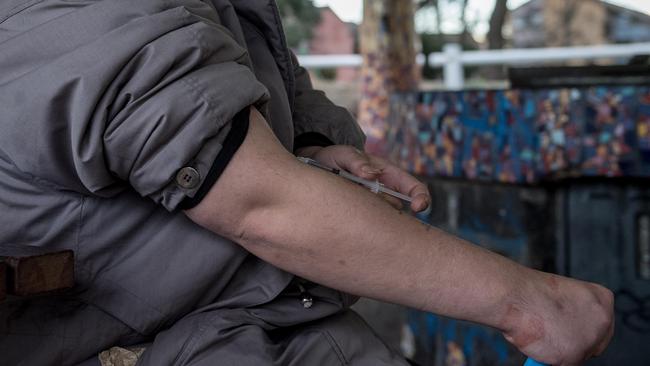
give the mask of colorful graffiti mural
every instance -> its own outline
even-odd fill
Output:
[[[544,266],[555,259],[555,244],[552,240],[555,228],[552,216],[547,213],[553,210],[553,200],[546,188],[535,186],[508,186],[500,184],[481,184],[471,181],[428,179],[428,187],[435,208],[427,212],[416,214],[417,218],[426,223],[437,227],[524,264],[545,270],[554,269]],[[500,332],[483,326],[416,310],[410,308],[407,312],[407,323],[413,336],[414,350],[412,357],[421,366],[521,366],[524,362],[524,355],[504,339]]]
[[[444,176],[513,183],[532,183],[547,179],[570,176],[650,176],[650,87],[601,87],[542,90],[476,91],[450,92],[421,92],[417,94],[392,94],[388,130],[382,135],[369,135],[369,144],[375,151],[387,156],[415,174],[430,176]]]
[[[636,230],[624,218],[637,217],[630,212],[647,212],[649,206],[639,201],[646,189],[628,191],[629,182],[622,188],[616,184],[590,187],[588,182],[570,182],[561,190],[550,190],[544,185],[514,187],[497,184],[481,184],[476,182],[536,183],[563,177],[650,177],[650,86],[494,91],[430,92],[391,95],[389,126],[378,135],[369,135],[369,146],[429,181],[435,210],[418,216],[422,220],[531,266],[549,271],[560,268],[577,277],[600,282],[622,276],[613,272],[635,265],[609,254],[610,245],[633,252],[634,242],[615,242],[592,230],[593,222],[618,223],[605,230],[622,230],[612,238],[626,238],[622,233]],[[445,366],[522,365],[525,358],[495,330],[415,310],[409,310],[407,323],[414,339],[414,360],[422,365]],[[635,292],[617,291],[617,324],[621,324],[609,353],[594,364],[632,364],[631,360],[647,360],[647,352],[631,352],[647,342],[647,318],[643,312],[648,298],[647,285],[625,279],[625,284],[635,283]],[[583,248],[581,258],[572,252],[570,264],[559,262],[557,238],[566,238],[571,248]],[[617,263],[589,271],[591,260],[596,257],[604,263]],[[634,200],[634,207],[615,203],[624,198]],[[559,197],[572,200],[565,206],[557,206]],[[427,179],[440,176],[463,178],[459,180]],[[636,182],[640,188],[646,183]]]
[[[433,314],[410,310],[408,314],[408,324],[416,339],[416,353],[414,359],[423,365],[440,366],[467,366],[472,365],[481,366],[494,365],[509,366],[522,365],[524,356],[515,348],[509,344],[497,330],[470,323],[443,317]]]

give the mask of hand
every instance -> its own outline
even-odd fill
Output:
[[[535,271],[534,275],[538,280],[527,281],[527,293],[519,304],[512,304],[507,307],[503,330],[505,338],[525,354],[541,362],[556,366],[580,365],[589,358],[599,355],[604,351],[612,337],[614,329],[613,307],[614,301],[611,291],[599,285]]]
[[[351,146],[343,145],[334,145],[326,147],[311,146],[296,150],[297,155],[311,158],[332,168],[343,169],[359,177],[370,180],[378,180],[387,187],[404,194],[412,198],[411,209],[416,212],[424,211],[430,205],[431,199],[426,185],[393,164],[382,158],[362,152]],[[384,194],[381,196],[398,209],[402,207],[402,200]]]

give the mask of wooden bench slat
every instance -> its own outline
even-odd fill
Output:
[[[20,245],[12,245],[2,244],[0,248],[0,259],[6,263],[6,293],[19,296],[26,296],[64,289],[72,287],[74,283],[74,253],[70,250],[50,252],[39,247]]]

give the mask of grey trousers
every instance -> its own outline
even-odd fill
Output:
[[[221,314],[205,313],[187,318],[169,330],[159,335],[156,340],[145,352],[137,365],[236,365],[240,366],[269,365],[337,365],[373,366],[394,365],[409,365],[403,359],[388,349],[385,345],[356,313],[349,310],[300,326],[270,329],[268,323],[246,324],[240,323],[245,317],[236,310],[223,312]]]
[[[100,365],[96,354],[113,345],[125,346],[147,343],[147,348],[137,364],[145,366],[182,365],[230,365],[245,366],[282,365],[329,365],[380,366],[387,365],[408,366],[407,362],[387,347],[361,318],[347,307],[353,300],[351,296],[320,286],[314,286],[309,290],[314,300],[312,308],[303,308],[299,292],[291,287],[269,303],[246,308],[227,308],[209,305],[188,314],[153,336],[139,334],[125,324],[98,308],[73,299],[53,298],[40,298],[23,301],[10,301],[0,305],[0,365],[73,365],[86,360],[83,365]]]
[[[291,287],[270,303],[258,307],[243,309],[212,309],[208,307],[195,312],[183,318],[167,330],[157,335],[154,341],[147,349],[137,365],[145,366],[168,365],[235,365],[240,366],[281,365],[382,366],[387,365],[408,366],[407,362],[387,347],[384,343],[356,313],[346,308],[354,300],[347,295],[316,285],[309,290],[315,301],[313,306],[307,309],[302,306],[299,292]]]

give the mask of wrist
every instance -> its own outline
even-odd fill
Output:
[[[516,347],[521,350],[529,348],[533,343],[537,343],[545,338],[547,332],[546,325],[548,318],[547,309],[558,307],[556,311],[561,311],[561,306],[552,290],[557,284],[557,276],[528,268],[522,267],[524,269],[518,289],[512,299],[507,303],[499,328],[503,333],[505,338]]]
[[[507,289],[501,300],[498,312],[499,316],[495,318],[496,322],[495,327],[505,333],[508,334],[517,329],[521,328],[531,310],[529,305],[540,295],[539,290],[539,282],[541,279],[540,272],[517,264],[516,274],[511,277],[511,281],[508,281]]]

